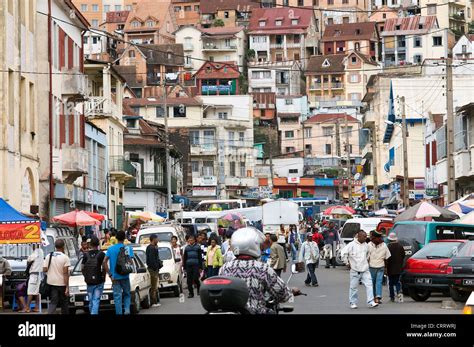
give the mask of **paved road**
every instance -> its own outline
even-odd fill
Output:
[[[293,304],[294,308],[294,313],[303,314],[458,314],[462,312],[462,307],[460,304],[457,309],[443,309],[441,306],[443,300],[450,300],[450,298],[435,295],[426,302],[415,302],[409,297],[405,297],[404,303],[393,303],[389,302],[388,287],[384,286],[384,303],[377,308],[373,309],[369,308],[364,304],[366,301],[365,288],[360,285],[359,296],[359,308],[355,310],[350,309],[348,303],[348,295],[349,273],[347,269],[340,267],[333,269],[318,268],[316,272],[320,286],[318,287],[305,287],[303,282],[307,274],[300,274],[294,275],[290,282],[290,286],[295,286],[300,288],[309,295],[296,297]],[[180,298],[176,298],[171,296],[163,295],[161,301],[162,306],[158,308],[153,308],[141,311],[142,314],[200,314],[205,312],[201,306],[199,296],[192,299],[187,299],[187,292],[185,289],[185,295]],[[288,273],[282,277],[286,280],[288,277]]]

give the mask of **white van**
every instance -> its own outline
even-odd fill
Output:
[[[340,236],[340,240],[345,244],[347,244],[353,240],[356,232],[359,230],[362,230],[366,232],[369,237],[371,231],[376,230],[377,226],[384,218],[354,218],[352,219],[348,219],[345,223],[341,231]]]
[[[177,217],[176,221],[181,224],[208,224],[212,232],[218,233],[218,219],[223,215],[223,211],[201,211],[199,212],[195,211],[187,212],[189,211],[184,211],[177,214]]]
[[[181,246],[185,244],[185,236],[183,231],[181,227],[177,225],[173,224],[162,224],[164,225],[148,226],[144,225],[139,231],[136,238],[135,243],[140,244],[145,244],[149,242],[149,238],[152,234],[156,234],[158,236],[159,242],[170,242],[173,235],[178,238],[178,244]]]

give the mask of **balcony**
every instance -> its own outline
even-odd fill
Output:
[[[225,180],[225,185],[228,186],[249,187],[254,187],[258,186],[257,178],[253,177],[241,177],[243,178],[235,177],[226,177]]]
[[[467,150],[463,150],[454,154],[455,175],[455,179],[456,179],[464,177],[469,177],[471,173],[471,152]]]
[[[211,42],[203,42],[202,49],[202,51],[235,51],[237,50],[237,46],[235,45],[230,45],[222,44]]]
[[[152,189],[165,191],[167,190],[166,177],[166,173],[147,172],[143,172],[141,176],[141,185],[137,185],[136,180],[131,181],[126,184],[126,188],[133,188]],[[177,192],[177,178],[172,176],[171,181],[171,189],[173,193]]]
[[[190,146],[190,154],[193,155],[203,155],[212,156],[217,155],[217,147],[213,144],[204,144],[202,145],[196,144]],[[212,143],[215,140],[211,140]]]
[[[344,83],[340,82],[331,82],[331,89],[343,89],[344,87]]]
[[[270,46],[271,49],[282,49],[284,48],[284,44],[282,43],[271,43]]]
[[[78,145],[68,145],[70,146],[63,145],[61,154],[62,160],[62,169],[64,180],[63,178],[64,183],[71,184],[78,178],[85,174],[87,175],[89,162],[88,161],[88,151]]]
[[[115,103],[111,100],[107,100],[106,98],[102,97],[89,97],[85,104],[85,116],[104,116],[117,114],[117,107]]]
[[[62,85],[61,91],[62,95],[66,95],[70,96],[79,97],[79,98],[85,96],[87,93],[88,88],[88,84],[86,75],[82,74],[78,69],[73,69],[63,68],[61,71],[61,87]]]
[[[314,83],[310,85],[309,89],[312,90],[321,90],[322,88],[322,83]]]
[[[129,161],[125,161],[124,156],[110,156],[109,161],[109,171],[112,178],[124,184],[128,181],[133,179],[134,177],[130,174],[128,173]]]
[[[192,185],[195,186],[217,186],[217,176],[193,176],[192,179]]]

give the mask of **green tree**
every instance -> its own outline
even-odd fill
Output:
[[[213,22],[213,26],[216,27],[224,27],[225,24],[223,20],[221,19],[217,19]]]

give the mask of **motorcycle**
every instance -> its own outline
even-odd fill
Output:
[[[249,296],[249,291],[246,282],[242,279],[233,277],[221,276],[215,276],[204,281],[201,286],[200,293],[201,304],[208,314],[241,314],[243,315],[250,314],[246,308],[246,306]],[[284,312],[286,313],[293,312],[294,308],[291,306],[281,304],[271,297],[266,297],[266,306],[277,314]],[[293,275],[303,271],[297,270],[293,263],[289,278],[286,284],[288,285]],[[307,294],[297,291],[294,296],[302,295],[306,296]]]

